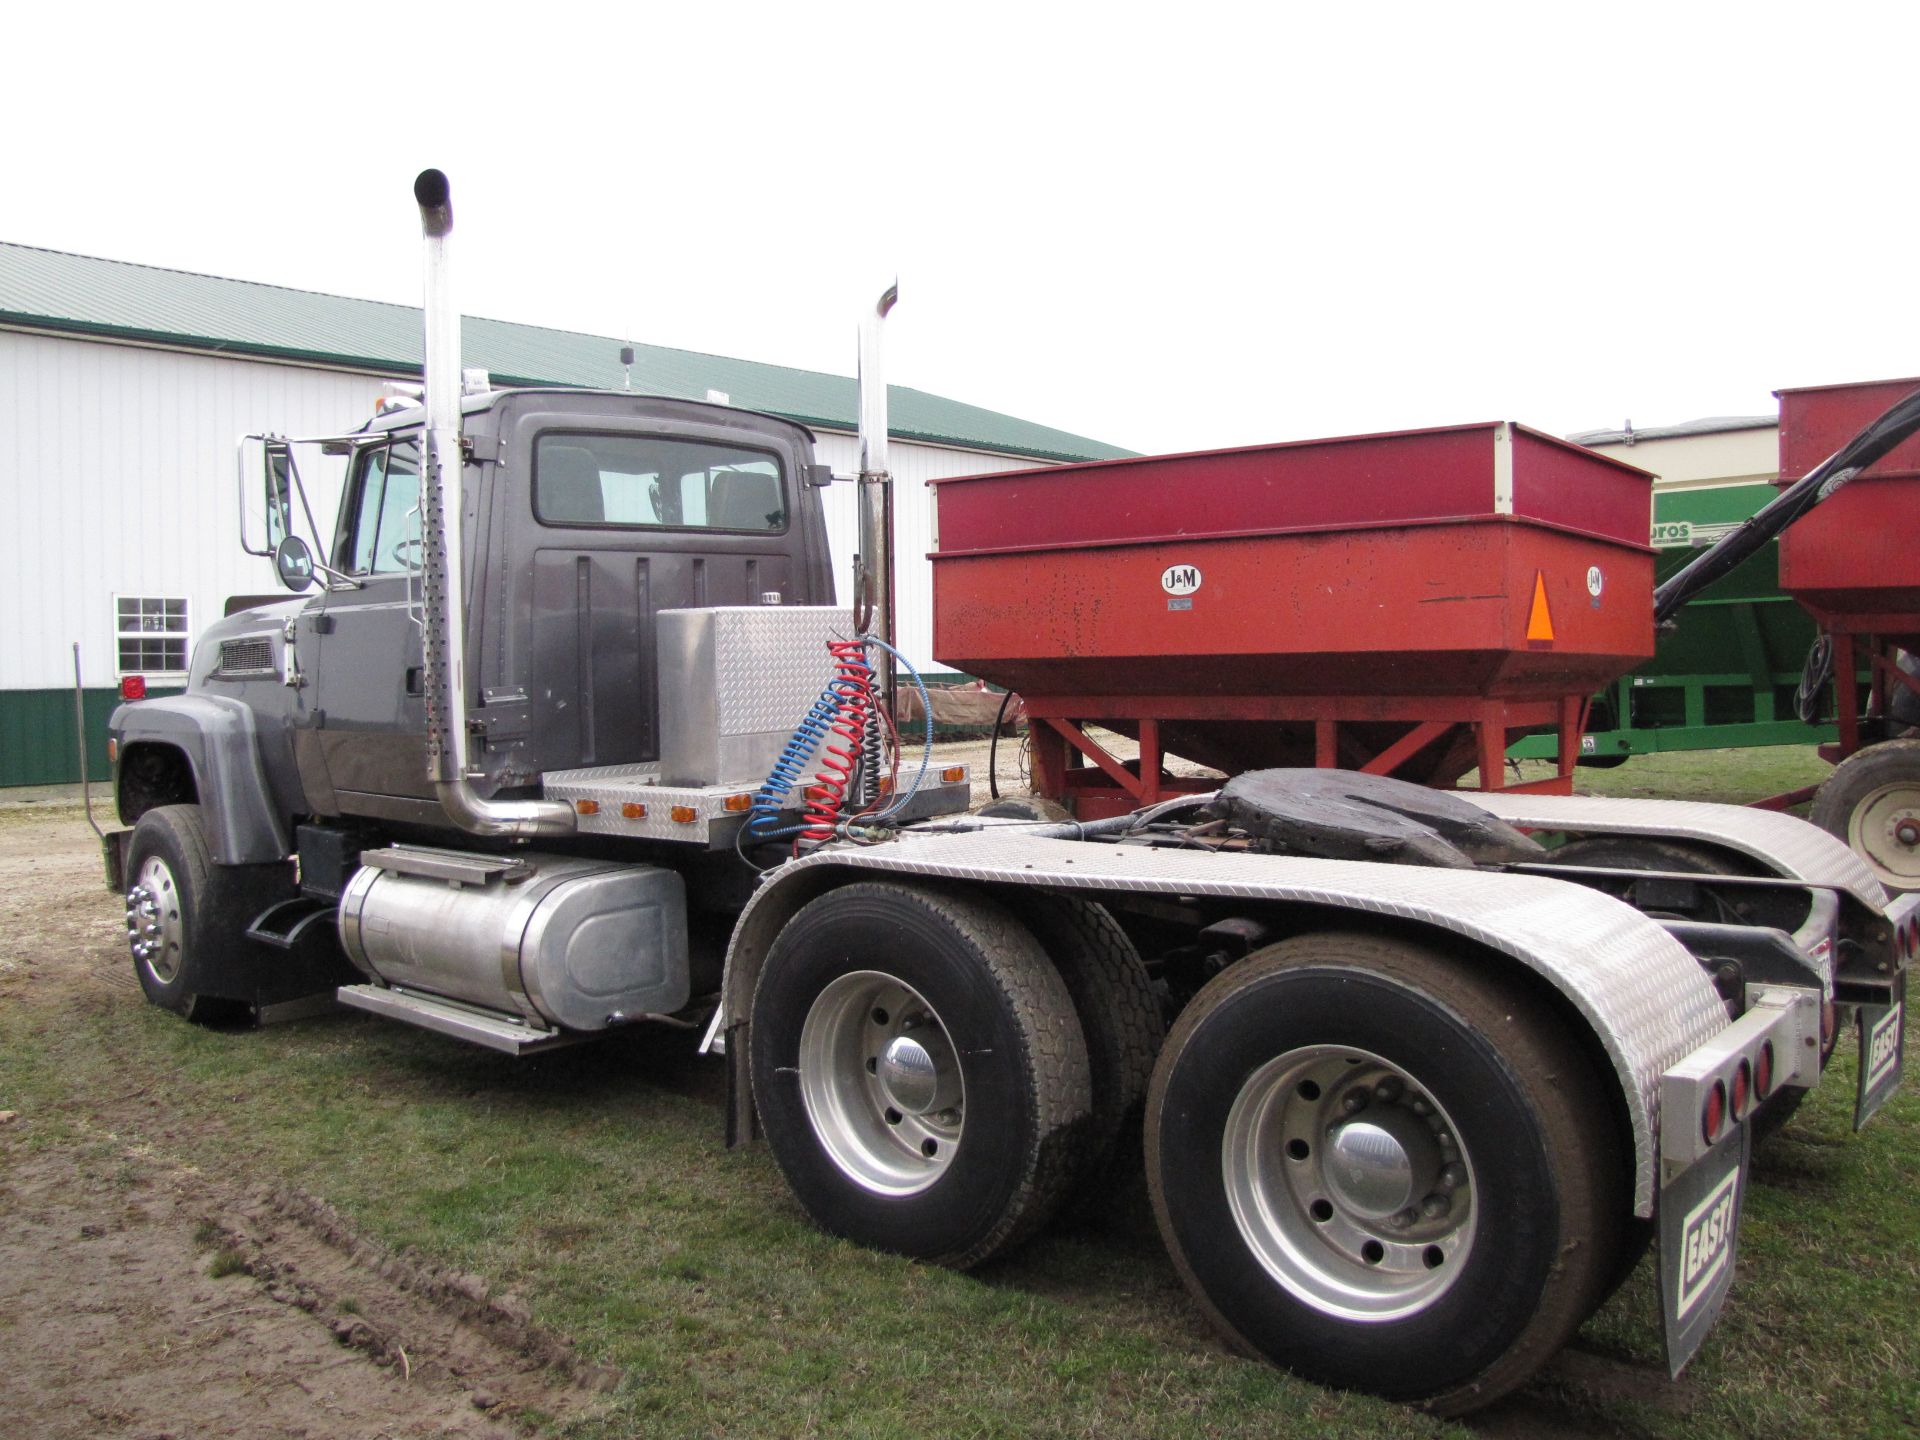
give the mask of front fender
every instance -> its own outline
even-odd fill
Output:
[[[109,721],[109,732],[123,757],[132,746],[147,744],[167,746],[181,753],[192,771],[216,864],[230,865],[278,862],[292,853],[285,820],[275,812],[262,764],[252,710],[234,698],[190,693],[117,706]]]

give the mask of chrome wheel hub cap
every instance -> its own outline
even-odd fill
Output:
[[[1223,1179],[1236,1225],[1255,1258],[1278,1284],[1316,1310],[1346,1319],[1389,1320],[1419,1312],[1450,1288],[1474,1242],[1477,1225],[1472,1166],[1450,1118],[1413,1077],[1371,1052],[1336,1046],[1312,1046],[1286,1052],[1250,1074],[1229,1111],[1222,1147]]]
[[[897,1108],[915,1116],[950,1109],[958,1101],[958,1069],[943,1031],[937,1026],[919,1025],[894,1037],[880,1055],[876,1071],[881,1088]]]
[[[1408,1109],[1375,1105],[1371,1113],[1336,1126],[1328,1135],[1324,1180],[1335,1203],[1355,1215],[1378,1220],[1388,1219],[1412,1206],[1432,1190],[1440,1170],[1440,1151],[1432,1133]]]
[[[920,1192],[939,1179],[957,1151],[964,1123],[965,1091],[957,1054],[939,1015],[916,990],[883,971],[862,970],[838,977],[815,998],[802,1027],[799,1049],[800,1088],[808,1118],[824,1150],[844,1175],[868,1190],[896,1197]]]
[[[178,887],[166,863],[155,855],[145,861],[126,895],[126,927],[130,948],[136,963],[148,970],[160,984],[171,983],[178,973],[184,936]]]

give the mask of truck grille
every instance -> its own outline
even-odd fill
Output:
[[[271,638],[262,636],[226,640],[221,643],[219,663],[215,674],[228,677],[271,675],[276,673]]]

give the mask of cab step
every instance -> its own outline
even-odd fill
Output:
[[[371,984],[340,986],[336,997],[343,1004],[512,1055],[524,1055],[580,1041],[584,1036],[539,1026],[506,1015],[415,992]]]
[[[248,938],[279,949],[290,950],[296,947],[304,937],[323,922],[330,922],[338,911],[336,902],[300,895],[278,902],[255,918],[245,932]]]

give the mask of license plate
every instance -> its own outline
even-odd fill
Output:
[[[1854,1129],[1858,1131],[1898,1088],[1902,1075],[1904,1059],[1904,1000],[1907,976],[1903,971],[1896,979],[1891,1003],[1887,1005],[1864,1004],[1859,1007],[1860,1059]]]

